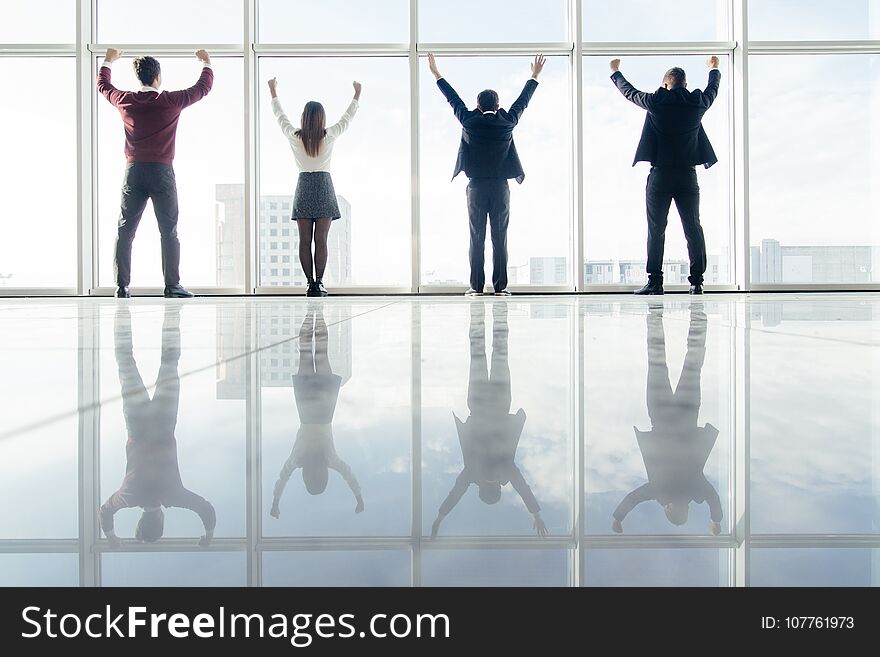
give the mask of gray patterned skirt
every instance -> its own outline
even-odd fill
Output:
[[[334,220],[341,217],[331,176],[329,172],[301,172],[298,179],[293,204],[291,219],[313,219],[330,218]]]

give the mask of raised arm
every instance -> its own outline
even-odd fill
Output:
[[[708,82],[703,94],[706,104],[706,108],[711,107],[718,94],[719,90],[721,75],[719,68],[719,58],[716,56],[710,56],[706,62],[710,69]]]
[[[120,539],[116,536],[114,529],[114,516],[118,510],[131,506],[122,492],[117,491],[100,507],[99,514],[100,526],[107,538],[114,547],[118,547],[121,543]]]
[[[174,498],[169,501],[169,505],[190,510],[196,513],[199,517],[205,529],[205,533],[200,542],[203,547],[208,545],[213,537],[214,531],[216,524],[216,512],[212,504],[204,498],[188,489],[182,488]]]
[[[439,508],[437,516],[432,526],[432,538],[436,537],[443,519],[446,517],[457,504],[466,492],[471,482],[470,475],[466,467],[458,476],[452,489]]]
[[[272,100],[271,105],[273,113],[280,127],[283,134],[288,141],[292,141],[295,137],[296,128],[292,125],[284,111],[277,95],[277,79],[274,78],[268,81],[268,84]]]
[[[643,92],[638,90],[627,81],[619,69],[620,65],[620,59],[615,59],[610,62],[610,66],[612,71],[611,79],[625,98],[641,108],[650,111],[653,105],[654,93]]]
[[[531,65],[532,76],[526,83],[520,95],[509,108],[508,114],[516,124],[527,107],[529,102],[537,87],[538,81],[538,77],[542,71],[546,61],[543,55],[537,55]]]
[[[361,92],[361,83],[353,81],[354,95],[350,104],[345,112],[338,122],[328,128],[326,132],[329,138],[334,139],[338,137],[346,131],[350,125],[359,107],[359,100]]]
[[[283,494],[285,488],[292,474],[300,465],[298,461],[292,453],[283,467],[280,473],[273,490],[273,500],[270,515],[277,519],[280,515],[280,500]]]
[[[469,112],[466,105],[451,85],[447,82],[438,69],[434,55],[429,52],[428,57],[429,67],[437,82],[439,88],[451,106],[456,117],[462,123]]]
[[[106,52],[105,58],[99,70],[97,81],[97,87],[99,91],[112,105],[117,106],[121,100],[125,93],[114,86],[111,81],[111,69],[112,63],[121,57],[123,51],[112,48],[108,48]]]
[[[641,503],[655,498],[653,488],[650,483],[646,483],[628,494],[620,503],[613,513],[614,522],[612,527],[617,534],[623,531],[622,526],[622,522],[631,510]]]
[[[183,90],[168,92],[173,104],[181,108],[187,107],[197,102],[206,96],[212,88],[214,79],[213,72],[209,55],[205,50],[198,50],[195,54],[196,58],[203,64],[202,72],[197,82],[191,87]]]
[[[328,467],[338,472],[343,478],[356,498],[356,507],[355,512],[360,513],[365,509],[360,486],[350,467],[335,454],[328,464]]]

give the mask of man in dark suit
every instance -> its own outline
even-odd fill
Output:
[[[536,56],[531,66],[532,75],[517,100],[506,110],[500,108],[497,92],[488,89],[478,93],[476,109],[470,111],[456,92],[439,72],[433,54],[428,54],[429,65],[440,89],[451,106],[463,129],[453,179],[463,170],[468,177],[467,197],[470,231],[470,284],[469,297],[483,295],[485,283],[484,257],[487,217],[490,227],[493,250],[493,288],[496,296],[507,296],[507,237],[510,195],[507,179],[514,179],[521,184],[525,176],[513,139],[512,133],[538,85],[537,79],[545,64],[545,58],[541,55]]]
[[[702,294],[703,278],[707,265],[705,240],[699,217],[699,186],[694,166],[702,165],[707,169],[718,161],[701,122],[702,117],[713,103],[719,91],[720,75],[718,57],[712,56],[706,61],[710,69],[708,83],[705,90],[688,91],[684,69],[675,67],[666,72],[662,86],[654,93],[637,91],[619,71],[620,59],[611,60],[612,79],[625,98],[648,112],[633,165],[640,161],[650,162],[651,168],[647,183],[646,196],[648,232],[647,284],[635,293],[644,295],[663,295],[663,256],[668,213],[672,200],[676,203],[686,238],[690,263],[690,294]]]
[[[639,504],[653,499],[662,506],[669,522],[680,527],[688,521],[690,502],[707,503],[710,513],[709,532],[714,535],[720,534],[723,512],[719,494],[706,477],[703,471],[720,431],[710,423],[700,427],[698,421],[701,402],[701,372],[705,360],[708,320],[701,303],[697,302],[691,309],[686,355],[676,390],[672,390],[666,358],[665,335],[662,318],[662,306],[649,308],[647,327],[648,370],[646,391],[647,407],[652,427],[651,431],[634,430],[649,481],[626,495],[613,513],[612,531],[622,534],[624,518]]]

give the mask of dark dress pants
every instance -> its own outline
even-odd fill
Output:
[[[487,218],[493,247],[493,269],[492,281],[495,292],[506,290],[507,284],[507,233],[509,221],[510,195],[507,179],[481,178],[472,178],[467,187],[467,198],[470,232],[470,285],[473,290],[482,292],[485,285],[484,259]]]

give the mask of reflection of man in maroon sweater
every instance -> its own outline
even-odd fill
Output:
[[[127,308],[118,308],[115,325],[115,350],[123,399],[123,409],[128,437],[126,445],[126,472],[121,487],[100,507],[100,525],[112,544],[119,546],[119,540],[114,531],[114,515],[120,508],[143,507],[143,513],[136,529],[136,539],[146,542],[154,542],[161,538],[164,528],[163,506],[186,508],[198,514],[206,530],[200,544],[207,545],[212,538],[217,516],[211,503],[184,487],[179,469],[175,432],[179,403],[179,387],[178,361],[180,356],[179,305],[165,307],[160,368],[152,400],[138,372],[132,349],[130,313]]]
[[[176,183],[173,167],[177,126],[181,111],[207,95],[213,84],[213,73],[208,53],[200,49],[195,56],[204,64],[201,76],[194,86],[184,90],[167,92],[160,91],[161,73],[159,62],[151,57],[140,57],[133,62],[135,72],[142,85],[138,91],[123,91],[114,87],[111,81],[111,65],[123,53],[110,47],[100,69],[97,81],[98,90],[120,113],[124,124],[126,166],[114,262],[118,297],[129,297],[131,249],[134,236],[148,200],[152,200],[161,236],[162,262],[166,297],[184,298],[193,296],[180,285],[179,267],[180,247],[177,236],[178,206]]]

